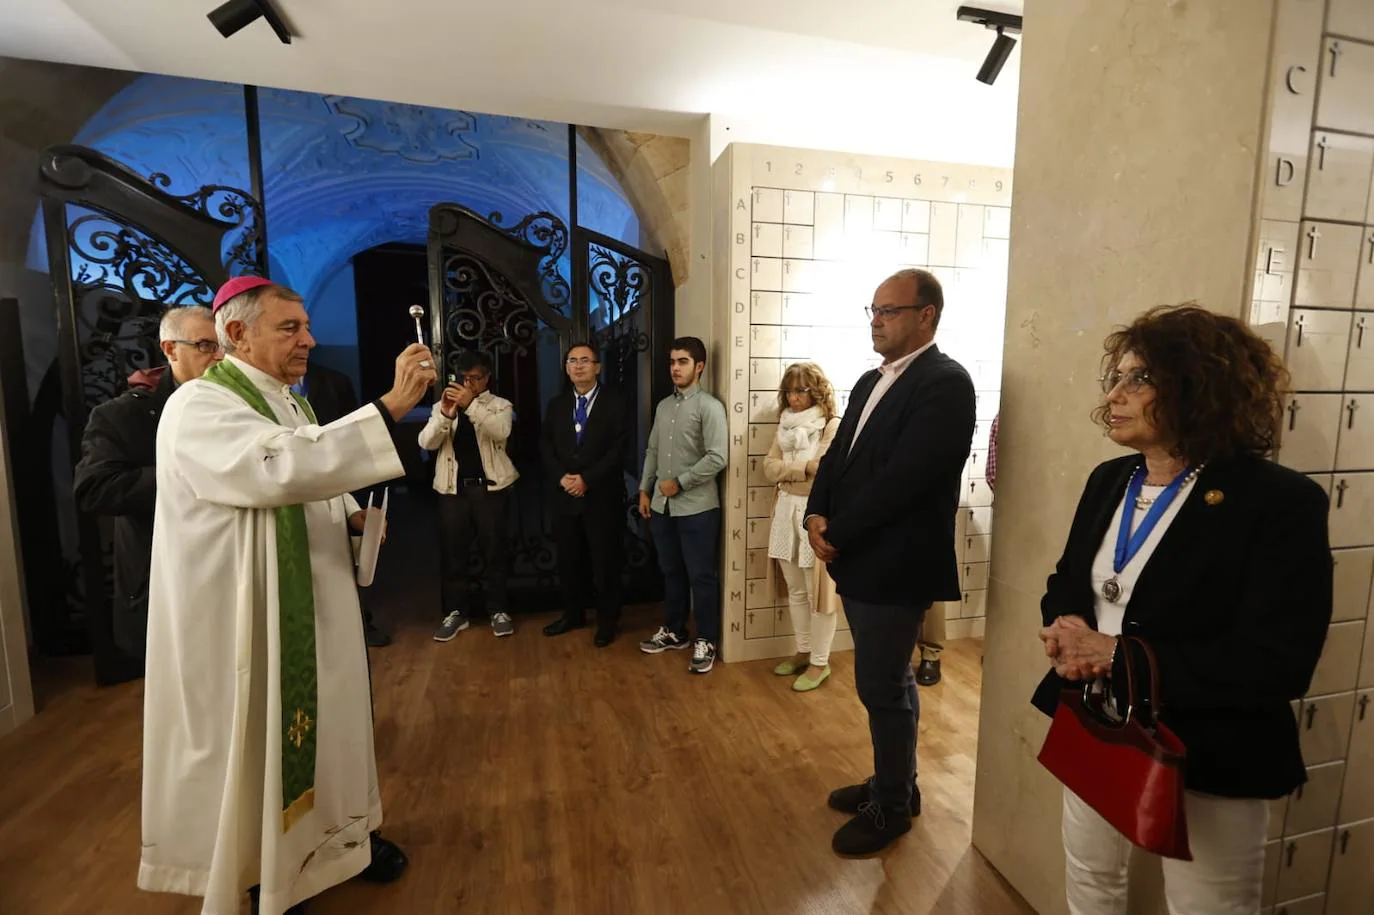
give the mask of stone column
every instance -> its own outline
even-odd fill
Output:
[[[1058,558],[1087,474],[1096,463],[1118,453],[1088,418],[1099,396],[1101,341],[1115,327],[1154,305],[1193,299],[1216,310],[1240,316],[1249,308],[1255,214],[1265,130],[1271,44],[1277,4],[1271,0],[1026,0],[1020,88],[995,516],[973,832],[974,845],[1044,915],[1064,912],[1060,785],[1035,761],[1049,722],[1029,705],[1029,696],[1047,668],[1037,637],[1044,581]],[[1137,892],[1134,910],[1156,911],[1152,892]]]

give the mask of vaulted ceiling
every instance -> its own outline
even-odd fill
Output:
[[[204,17],[220,0],[0,0],[0,55],[75,63],[374,98],[689,136],[707,113],[739,126],[737,138],[900,153],[923,134],[932,150],[965,150],[964,160],[1011,164],[1019,52],[991,88],[972,79],[991,42],[991,32],[955,19],[956,0],[387,0],[276,0],[297,39],[282,46],[261,19],[225,41]],[[1019,13],[1020,0],[987,0],[986,6]]]

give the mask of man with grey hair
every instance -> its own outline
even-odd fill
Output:
[[[367,659],[348,529],[362,529],[364,514],[349,493],[404,474],[392,437],[393,425],[419,402],[438,377],[428,348],[412,343],[396,360],[394,386],[383,396],[326,425],[319,425],[308,401],[290,389],[305,376],[314,340],[301,296],[264,278],[238,276],[216,295],[216,327],[226,358],[170,398],[158,433],[157,510],[151,574],[143,759],[142,853],[137,885],[146,890],[203,896],[202,915],[236,915],[246,891],[259,915],[277,915],[356,875],[381,883],[396,879],[407,864],[403,852],[375,832],[381,824]]]
[[[136,371],[128,377],[128,389],[118,397],[96,407],[89,416],[82,439],[82,456],[74,473],[74,495],[80,511],[111,517],[115,585],[108,617],[96,623],[110,628],[115,645],[130,660],[126,668],[130,676],[140,676],[145,652],[149,572],[154,527],[156,432],[163,408],[174,388],[201,376],[208,367],[222,358],[210,309],[200,306],[169,308],[161,318],[159,334],[166,365]]]

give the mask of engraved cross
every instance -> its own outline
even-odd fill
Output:
[[[1316,255],[1317,241],[1323,235],[1314,223],[1310,228],[1307,237],[1309,240],[1309,249],[1308,256],[1309,260],[1315,259]]]
[[[1330,147],[1328,135],[1322,134],[1316,144],[1317,148],[1321,151],[1318,154],[1318,170],[1324,170],[1325,156],[1326,152]]]

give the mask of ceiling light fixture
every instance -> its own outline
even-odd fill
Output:
[[[997,31],[997,36],[976,76],[977,80],[991,86],[1000,73],[1016,44],[1016,39],[1009,36],[1006,32],[1022,33],[1023,18],[1019,15],[965,6],[960,6],[955,13],[958,20],[972,22]]]
[[[269,0],[228,0],[206,16],[224,38],[228,38],[261,17],[266,18],[272,29],[283,44],[291,44],[291,35],[281,17]]]

